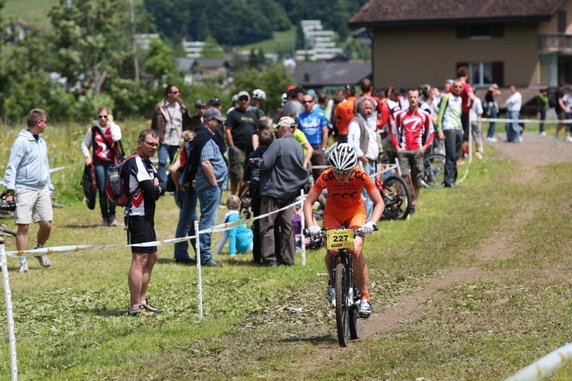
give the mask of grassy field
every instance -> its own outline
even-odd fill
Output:
[[[294,51],[295,41],[295,27],[292,27],[290,30],[281,32],[273,32],[273,38],[263,41],[238,47],[238,49],[243,50],[258,49],[262,48],[265,53],[289,53]]]
[[[116,248],[52,255],[52,267],[44,270],[32,258],[29,274],[17,274],[17,260],[9,259],[21,380],[134,379],[284,379],[329,380],[333,379],[446,380],[501,380],[570,340],[572,307],[570,201],[569,181],[572,171],[570,163],[552,164],[533,169],[518,162],[499,159],[495,150],[487,145],[486,160],[473,162],[467,179],[460,189],[423,190],[416,215],[409,221],[381,223],[381,231],[369,237],[366,246],[375,316],[364,323],[364,338],[341,350],[336,342],[333,311],[324,302],[325,283],[322,252],[308,252],[308,265],[302,268],[298,255],[296,267],[260,268],[251,266],[247,255],[215,257],[226,266],[221,269],[204,268],[205,320],[197,320],[197,281],[195,269],[174,264],[171,245],[160,248],[160,263],[155,267],[149,295],[165,312],[154,319],[125,317],[129,297],[126,278],[130,257],[128,248]],[[67,208],[55,209],[54,229],[49,245],[86,244],[121,244],[126,241],[123,229],[99,227],[99,212],[89,211],[81,202],[79,187],[79,166],[53,175]],[[50,126],[46,132],[53,167],[81,161],[79,145],[87,126]],[[159,201],[157,224],[158,238],[172,238],[178,213],[170,195]],[[0,143],[0,164],[4,163],[17,128],[5,128]],[[0,379],[10,379],[7,342],[0,346]],[[126,144],[133,140],[143,121],[122,122]],[[572,378],[572,368],[569,364],[551,379],[566,380]],[[7,240],[8,251],[14,248],[14,242]]]
[[[7,20],[16,20],[20,19],[26,21],[29,25],[46,29],[52,26],[48,14],[52,7],[59,5],[59,0],[7,0],[3,12],[3,17]],[[143,0],[134,0],[134,5],[138,5],[142,4]]]

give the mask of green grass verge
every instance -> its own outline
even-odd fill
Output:
[[[515,180],[524,169],[520,164],[496,159],[488,146],[485,160],[474,162],[462,189],[441,189],[422,191],[417,214],[410,221],[382,222],[380,232],[369,237],[366,246],[374,308],[378,312],[399,302],[400,298],[426,286],[431,280],[450,269],[476,267],[486,275],[482,279],[456,283],[435,292],[422,306],[420,314],[405,317],[398,329],[383,330],[367,340],[358,341],[345,350],[337,350],[333,314],[324,301],[323,252],[308,252],[308,265],[291,267],[274,269],[251,267],[247,255],[216,257],[226,265],[221,269],[204,268],[205,321],[198,322],[195,269],[173,264],[171,246],[162,247],[150,287],[150,297],[166,311],[154,320],[124,317],[129,298],[126,279],[130,258],[128,248],[116,248],[52,255],[53,267],[44,270],[31,258],[29,275],[16,273],[17,261],[9,261],[18,346],[19,369],[22,379],[246,379],[265,378],[288,379],[413,379],[423,377],[434,380],[501,379],[569,341],[572,288],[569,275],[571,270],[569,180],[572,170],[569,164],[554,164],[542,168],[543,180],[538,184],[522,184]],[[54,179],[69,207],[56,210],[50,245],[93,243],[124,244],[125,232],[119,228],[99,228],[99,211],[89,211],[81,203],[78,168]],[[50,126],[46,133],[53,167],[82,160],[78,148],[87,126]],[[510,235],[510,256],[486,262],[478,261],[475,249],[493,234]],[[170,195],[159,201],[156,230],[160,239],[173,236],[178,212]],[[502,223],[534,200],[539,212],[517,230]],[[7,128],[1,138],[0,163],[4,163],[17,128]],[[133,142],[144,121],[122,122],[126,144]],[[8,346],[0,346],[0,376],[8,380],[9,366]],[[555,379],[569,379],[572,374],[570,365],[558,372]],[[7,249],[14,249],[13,241],[8,240]]]

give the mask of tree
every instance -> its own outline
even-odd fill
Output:
[[[152,74],[155,79],[170,82],[177,73],[177,67],[173,53],[173,49],[162,41],[162,40],[158,38],[151,41],[145,62],[143,68],[145,72]]]
[[[210,36],[208,36],[205,41],[205,44],[201,52],[201,58],[218,59],[223,59],[225,55],[223,48]]]
[[[49,16],[52,22],[53,28],[50,34],[50,40],[53,45],[53,59],[51,63],[51,69],[62,74],[67,80],[68,89],[75,89],[80,93],[85,93],[90,90],[94,97],[102,93],[106,79],[111,75],[121,75],[126,68],[132,69],[132,58],[134,54],[129,38],[129,23],[126,2],[121,0],[87,0],[70,2],[65,0],[60,0],[59,4],[50,11]]]

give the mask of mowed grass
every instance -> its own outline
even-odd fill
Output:
[[[380,331],[368,339],[354,342],[345,350],[338,349],[332,311],[324,301],[325,282],[322,251],[308,253],[308,265],[302,268],[299,254],[296,267],[269,269],[249,266],[250,256],[217,256],[226,266],[221,269],[203,268],[204,320],[198,321],[197,298],[197,276],[194,268],[173,264],[171,246],[160,247],[160,262],[155,268],[148,295],[165,311],[155,319],[125,317],[129,296],[126,277],[130,259],[129,248],[119,247],[51,255],[53,266],[46,270],[30,258],[30,274],[17,274],[17,260],[9,259],[21,379],[245,379],[264,378],[287,379],[413,379],[423,377],[434,380],[502,379],[570,340],[572,287],[570,280],[572,230],[568,222],[571,209],[569,182],[572,171],[569,164],[555,164],[542,167],[542,180],[536,184],[517,181],[525,169],[518,163],[495,159],[493,149],[487,146],[486,159],[474,162],[462,189],[423,190],[416,215],[408,221],[382,222],[381,231],[367,238],[366,253],[369,263],[374,310],[379,313],[402,302],[402,298],[423,288],[452,269],[475,268],[482,274],[475,280],[458,280],[421,301],[418,313],[402,317],[396,328]],[[56,188],[64,188],[66,209],[55,209],[54,228],[49,245],[92,244],[122,245],[126,239],[122,228],[101,228],[98,210],[89,211],[81,202],[79,165],[57,173]],[[50,126],[46,133],[53,167],[82,161],[79,146],[87,126]],[[173,237],[178,213],[171,196],[159,200],[156,225],[159,238]],[[494,233],[508,240],[510,252],[500,259],[479,260],[483,242]],[[122,122],[125,143],[133,148],[138,130],[147,125],[145,121]],[[534,215],[516,230],[506,222],[532,202],[536,203]],[[1,138],[0,165],[4,163],[17,128],[8,128]],[[9,379],[8,345],[0,346],[0,376]],[[568,366],[555,375],[555,380],[572,378],[572,367]],[[7,249],[14,249],[13,240],[7,239]]]

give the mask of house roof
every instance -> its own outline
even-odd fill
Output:
[[[358,27],[364,26],[369,27],[378,26],[456,23],[474,23],[486,21],[493,22],[548,21],[567,0],[442,0],[438,1],[418,0],[369,0],[349,21],[349,26]]]
[[[329,62],[320,61],[298,64],[292,76],[295,83],[306,88],[315,88],[327,86],[343,86],[349,84],[357,84],[363,79],[371,76],[372,70],[371,61]]]

